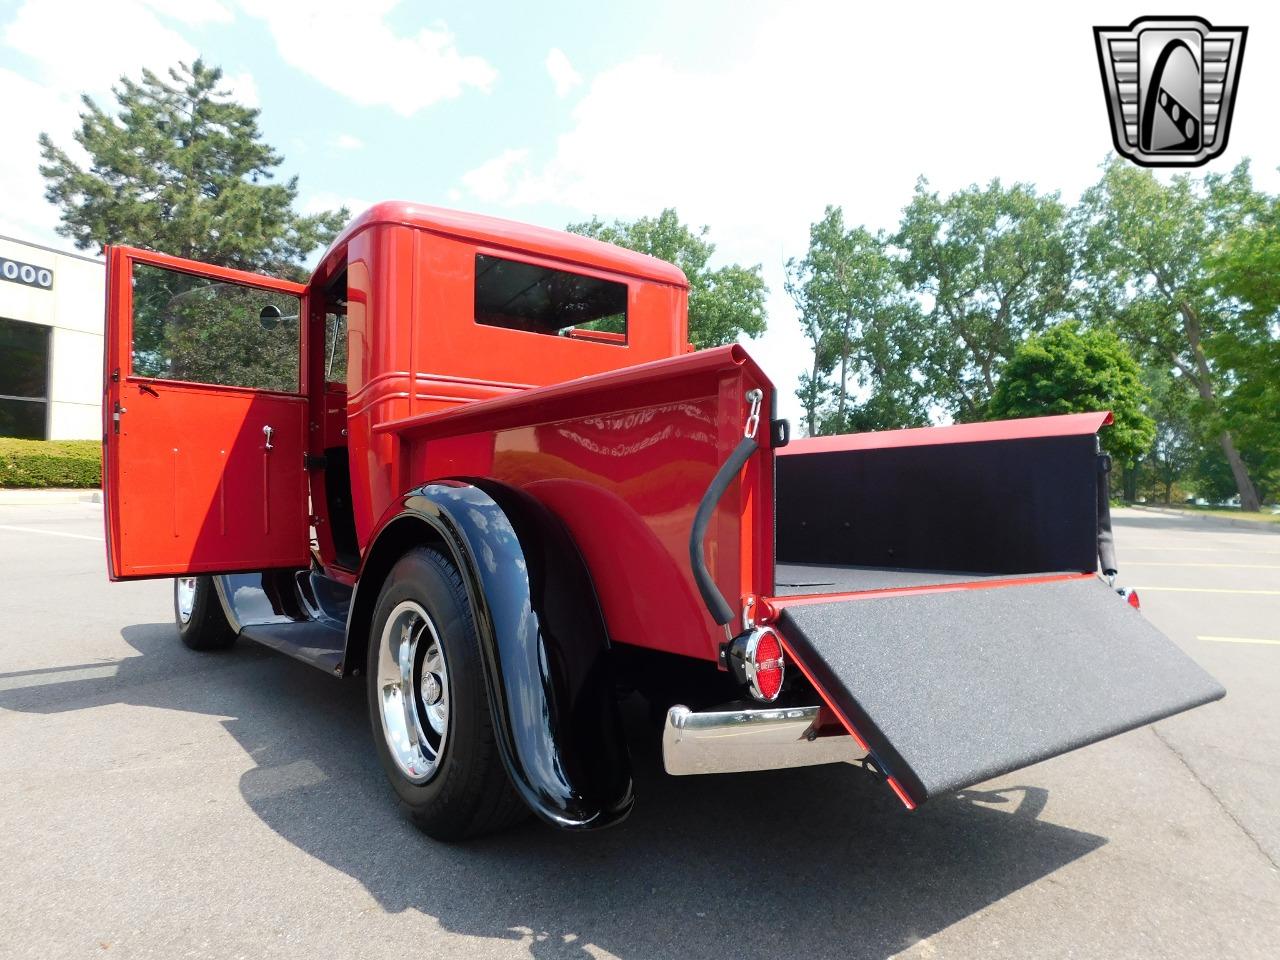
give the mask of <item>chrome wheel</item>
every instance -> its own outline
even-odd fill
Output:
[[[191,577],[185,577],[176,579],[176,596],[178,617],[182,624],[186,624],[190,621],[195,603],[197,578]]]
[[[379,641],[376,694],[383,736],[392,758],[403,775],[414,784],[424,783],[433,776],[443,755],[448,732],[450,694],[447,665],[438,633],[424,608],[415,600],[405,600],[396,606],[388,616]]]

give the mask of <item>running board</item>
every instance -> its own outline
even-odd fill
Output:
[[[877,765],[904,794],[909,807],[1223,697],[1225,690],[1100,579],[1090,576],[1027,584],[972,588],[950,587],[825,600],[815,597],[770,600],[782,612],[777,622],[790,653],[853,733],[865,743]]]
[[[317,571],[298,570],[215,576],[214,582],[228,620],[238,635],[257,642],[337,676],[342,676],[346,641],[346,621],[351,593],[350,588],[327,578]]]

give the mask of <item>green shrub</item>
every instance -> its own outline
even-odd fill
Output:
[[[0,488],[56,488],[97,487],[101,485],[101,445],[95,440],[46,441],[9,438],[0,438]]]

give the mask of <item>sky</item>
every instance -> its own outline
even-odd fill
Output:
[[[1226,171],[1247,155],[1261,187],[1280,192],[1280,126],[1273,98],[1280,92],[1280,4],[1215,3],[1164,9],[1120,3],[1015,4],[782,2],[739,0],[445,4],[411,0],[274,0],[0,0],[0,233],[67,249],[37,170],[39,131],[70,147],[81,94],[107,104],[116,78],[200,57],[225,69],[227,87],[241,102],[260,108],[263,137],[284,155],[283,176],[297,175],[304,213],[347,205],[353,213],[381,199],[413,200],[556,227],[591,217],[634,218],[674,206],[686,222],[709,225],[718,263],[760,264],[770,288],[768,333],[747,346],[780,388],[783,413],[797,420],[796,375],[807,366],[805,342],[783,287],[785,260],[804,255],[809,227],[829,203],[843,206],[847,222],[892,229],[919,176],[944,193],[992,179],[1032,182],[1072,203],[1095,179],[1112,144],[1091,29],[1157,13],[1196,13],[1216,24],[1250,27],[1228,150],[1205,169]]]

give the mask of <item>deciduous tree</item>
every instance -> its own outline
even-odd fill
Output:
[[[616,220],[609,224],[594,216],[590,221],[568,224],[567,230],[644,253],[677,265],[683,270],[690,284],[688,311],[690,341],[699,349],[733,342],[741,333],[753,338],[764,332],[766,325],[765,301],[768,291],[761,274],[761,265],[745,267],[735,263],[716,268],[709,266],[716,248],[708,238],[709,227],[694,229],[681,222],[675,210],[668,207],[655,217],[643,217],[633,221]]]
[[[1255,197],[1261,206],[1257,213],[1222,239],[1209,259],[1215,291],[1230,304],[1217,331],[1211,336],[1207,349],[1218,373],[1218,422],[1212,425],[1227,429],[1242,449],[1245,461],[1259,464],[1250,475],[1256,486],[1267,487],[1273,496],[1280,476],[1280,196]],[[1266,496],[1259,488],[1260,500]]]
[[[923,326],[921,374],[931,395],[959,421],[981,418],[996,385],[997,370],[1027,335],[1040,331],[1066,313],[1072,269],[1072,255],[1065,230],[1066,212],[1056,194],[1040,195],[1032,185],[1018,183],[1006,188],[997,178],[984,187],[973,186],[943,198],[931,190],[921,177],[893,242],[904,251],[903,276],[910,287],[922,296],[929,322]]]
[[[1230,393],[1232,364],[1212,355],[1235,325],[1238,307],[1218,288],[1213,259],[1215,252],[1233,232],[1250,226],[1262,209],[1261,199],[1253,187],[1246,162],[1227,175],[1208,175],[1200,183],[1183,174],[1164,184],[1150,173],[1113,157],[1106,163],[1101,180],[1086,192],[1074,217],[1085,290],[1097,317],[1114,324],[1124,337],[1153,362],[1173,364],[1199,394],[1199,418],[1217,437],[1245,510],[1259,510],[1259,498],[1223,403],[1224,393]]]
[[[1160,488],[1160,498],[1166,503],[1171,502],[1173,486],[1188,474],[1195,465],[1202,447],[1192,416],[1196,394],[1184,378],[1170,373],[1167,369],[1147,368],[1144,372],[1144,380],[1152,396],[1146,410],[1155,423],[1155,437],[1145,460],[1145,468]],[[1126,491],[1126,496],[1132,499],[1132,491]]]
[[[999,371],[999,380],[989,405],[989,415],[1003,418],[1111,410],[1115,422],[1101,433],[1104,448],[1122,463],[1130,466],[1149,449],[1155,436],[1155,423],[1142,409],[1151,397],[1141,377],[1141,369],[1126,346],[1115,334],[1105,329],[1084,329],[1075,321],[1064,321],[1024,341]]]
[[[927,421],[921,387],[914,374],[918,362],[921,315],[916,301],[905,290],[883,234],[874,235],[863,227],[846,227],[841,208],[828,206],[820,220],[811,225],[807,256],[787,263],[787,289],[795,303],[813,355],[812,369],[802,376],[798,395],[805,407],[809,435],[918,425]]]

